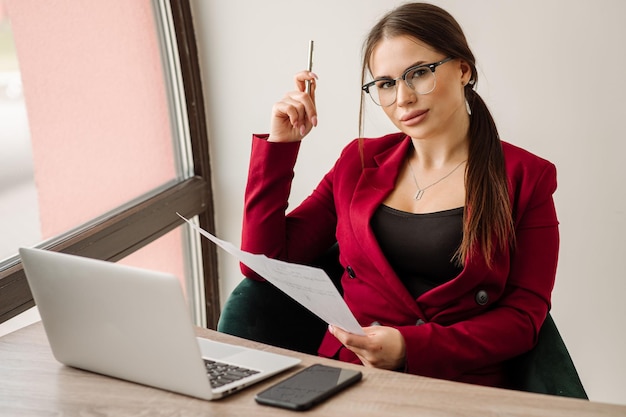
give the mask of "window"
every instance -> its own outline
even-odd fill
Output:
[[[35,187],[30,138],[27,115],[23,93],[20,73],[10,21],[2,0],[0,0],[0,230],[2,234],[0,241],[0,261],[14,254],[16,246],[33,244],[41,240],[37,196]],[[20,210],[12,209],[11,202],[19,204]]]
[[[38,46],[50,55],[45,63],[53,67],[49,74],[41,66],[22,65],[23,80],[30,117],[44,121],[31,120],[35,176],[44,175],[39,183],[39,204],[54,210],[42,213],[43,248],[112,261],[119,260],[178,228],[182,223],[176,211],[188,218],[196,217],[201,227],[214,231],[210,167],[204,108],[191,13],[188,1],[147,0],[134,2],[119,0],[86,4],[75,0],[82,7],[72,7],[73,1],[32,5],[28,2],[5,0],[9,16],[13,15],[18,56],[22,54],[20,39],[33,40],[34,32],[21,38],[23,29],[34,26],[39,33],[49,33],[41,25],[64,23],[78,32],[73,35],[85,41],[103,39],[108,44],[108,34],[122,32],[123,44],[107,48],[90,49],[87,43],[70,44],[80,54],[76,62],[88,65],[89,71],[75,72],[70,64],[60,70],[67,78],[53,79],[60,67],[72,61],[68,56],[56,56],[50,44]],[[215,328],[219,314],[219,298],[215,249],[209,242],[190,235],[184,230],[177,233],[185,241],[187,257],[196,258],[194,247],[199,247],[198,263],[189,263],[201,276],[200,280],[192,280],[189,290],[193,291],[195,323]],[[34,306],[19,259],[14,255],[0,264],[0,323]],[[136,19],[145,23],[148,16],[158,39],[158,68],[138,69],[129,65],[135,55],[150,53],[141,47],[152,44],[150,39],[140,39],[150,31],[139,32],[139,40],[123,31],[137,24]],[[71,119],[71,111],[62,113],[67,103],[89,105],[87,129],[75,132],[59,121]],[[58,108],[49,104],[45,111],[37,113],[35,104],[29,103],[29,88],[37,90],[37,98],[47,94],[58,99]],[[147,120],[137,122],[136,110],[154,106],[160,89],[166,104],[164,113],[156,106],[149,111]],[[151,77],[146,71],[156,71],[164,82],[136,86]],[[160,134],[171,149],[148,149]],[[112,136],[106,136],[107,123],[121,123],[123,129]],[[124,95],[124,86],[151,95],[147,98]],[[146,134],[146,129],[164,119],[169,127]],[[58,180],[44,187],[47,173],[58,174],[63,171]],[[87,154],[105,163],[102,171],[89,162]],[[148,159],[151,170],[133,164],[133,159]],[[130,170],[116,177],[115,169],[124,164]],[[69,35],[59,49],[75,41]],[[57,139],[39,148],[42,136],[46,140]],[[109,196],[95,205],[93,200],[104,194]],[[99,8],[95,21],[88,21],[95,9]],[[72,161],[59,162],[69,154],[74,156]],[[32,50],[24,53],[28,62]],[[119,135],[128,135],[120,142]],[[92,14],[83,16],[86,10]]]

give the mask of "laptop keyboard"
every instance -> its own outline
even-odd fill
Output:
[[[205,364],[210,382],[212,388],[216,388],[258,373],[260,371],[253,370],[211,360],[204,359]]]

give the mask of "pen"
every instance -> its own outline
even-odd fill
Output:
[[[313,61],[313,54],[314,42],[315,41],[311,40],[309,41],[308,58],[307,69],[308,71],[312,71]],[[308,80],[306,82],[305,92],[310,95],[311,82],[312,81]]]

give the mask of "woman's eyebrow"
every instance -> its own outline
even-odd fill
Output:
[[[416,62],[410,65],[403,70],[402,73],[404,73],[407,69],[422,65],[427,64],[427,62],[423,60],[419,60],[421,61],[416,61]],[[379,76],[373,78],[376,80],[385,79],[392,79],[396,78],[391,76],[391,75],[383,75]]]

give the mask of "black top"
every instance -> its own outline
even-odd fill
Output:
[[[381,248],[389,263],[415,299],[427,291],[456,277],[463,270],[452,258],[459,247],[462,239],[463,217],[463,207],[438,212],[423,214],[416,214],[400,211],[381,204],[372,218],[371,226]]]

